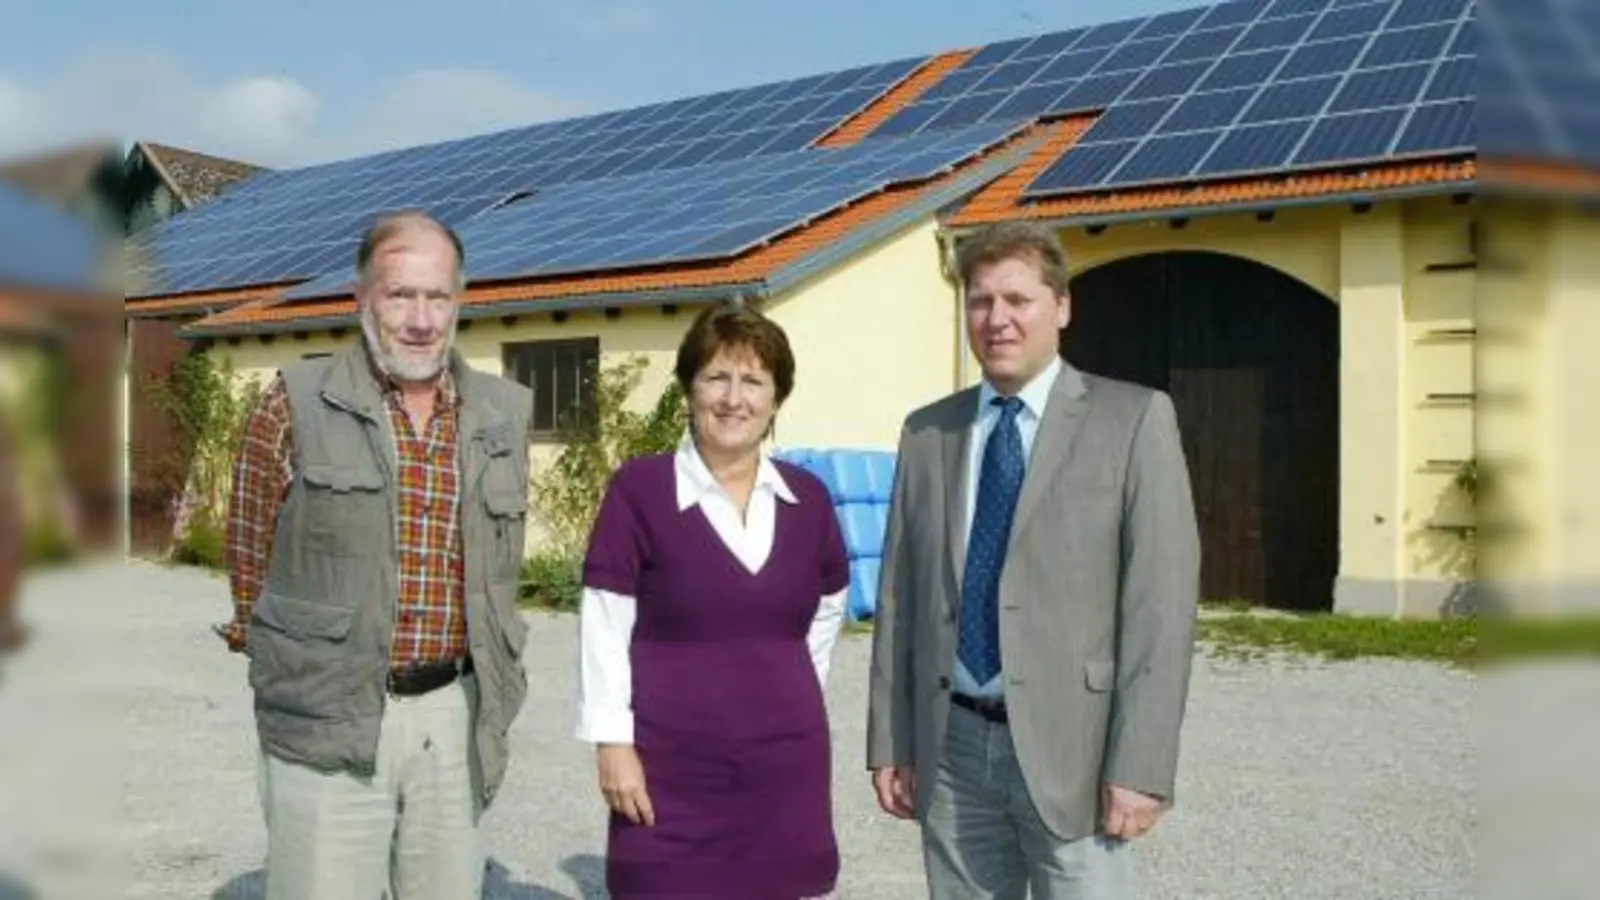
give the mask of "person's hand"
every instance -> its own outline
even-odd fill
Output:
[[[1154,826],[1165,810],[1162,800],[1113,784],[1106,784],[1103,789],[1103,801],[1105,813],[1104,830],[1107,836],[1124,840],[1130,840],[1144,835]]]
[[[249,627],[236,619],[224,625],[213,626],[213,631],[222,638],[230,652],[248,654],[247,636]]]
[[[634,747],[630,745],[601,745],[597,751],[599,786],[608,806],[635,824],[653,826],[655,821],[654,812],[646,788],[642,764]]]
[[[913,766],[903,765],[874,769],[872,773],[873,784],[879,805],[887,813],[898,818],[909,819],[914,817],[915,789],[915,772]]]

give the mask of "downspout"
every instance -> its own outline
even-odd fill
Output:
[[[954,390],[962,390],[967,386],[969,377],[969,358],[964,286],[958,274],[954,235],[941,229],[938,236],[941,252],[941,268],[944,278],[953,288],[955,303],[954,313],[956,321],[957,331]]]
[[[131,321],[124,320],[125,341],[120,392],[121,398],[118,434],[121,445],[120,464],[121,486],[119,502],[120,534],[121,550],[125,560],[131,559],[133,553],[132,530],[132,509],[131,492],[133,487],[131,425],[132,380],[135,365],[134,358],[134,331]]]

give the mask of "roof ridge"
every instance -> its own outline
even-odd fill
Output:
[[[178,154],[198,160],[211,161],[237,166],[246,167],[261,171],[268,171],[267,167],[262,165],[230,157],[225,157],[217,154],[204,152],[152,141],[142,140],[136,143],[145,149],[146,153],[165,154]]]

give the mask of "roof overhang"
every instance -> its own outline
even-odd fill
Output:
[[[581,294],[552,298],[461,303],[457,317],[464,322],[535,314],[595,309],[653,307],[717,303],[745,299],[759,299],[766,296],[767,288],[763,281],[717,285],[700,288],[680,288],[650,291]],[[186,338],[211,339],[282,334],[355,327],[360,324],[358,313],[352,311],[335,315],[220,324],[211,326],[198,323],[180,328],[179,335]]]
[[[1267,212],[1296,208],[1321,207],[1400,200],[1478,192],[1478,179],[1337,191],[1311,195],[1261,199],[1231,203],[1207,203],[1146,208],[1117,212],[1030,216],[1020,209],[1017,217],[1058,229],[1084,227],[1099,227],[1155,221],[1185,220]],[[980,229],[987,223],[945,224],[941,228],[947,234],[958,237]]]

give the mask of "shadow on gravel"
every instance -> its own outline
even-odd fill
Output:
[[[16,878],[5,873],[0,873],[0,900],[39,900],[39,895],[30,887]]]
[[[265,879],[263,870],[257,870],[233,878],[213,893],[211,900],[261,900],[264,896],[264,885]]]
[[[486,870],[484,900],[604,900],[604,862],[599,856],[577,855],[562,861],[561,870],[573,881],[571,892],[537,885],[517,883],[509,870],[497,860],[489,860]],[[257,870],[234,877],[212,894],[211,900],[261,900],[264,896],[264,871]],[[0,900],[38,900],[37,895],[18,884],[15,893],[5,875],[0,875]]]
[[[510,871],[497,861],[491,859],[486,876],[484,900],[604,900],[607,896],[604,886],[604,860],[594,855],[574,855],[562,861],[560,868],[572,881],[571,887],[563,890],[537,885],[516,883]]]

